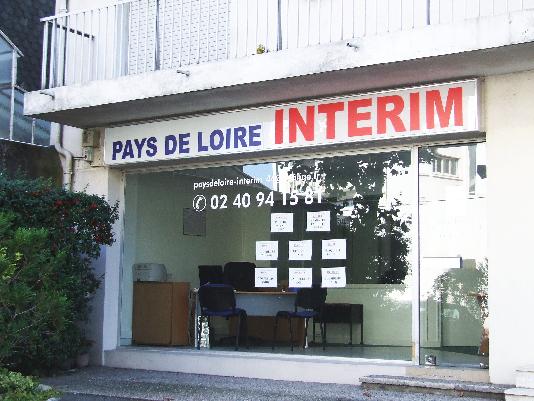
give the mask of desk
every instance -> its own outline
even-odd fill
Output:
[[[253,316],[270,317],[274,319],[274,317],[278,311],[283,310],[293,311],[296,297],[296,292],[264,291],[253,292],[243,291],[235,291],[236,307],[244,309],[249,317]],[[200,314],[200,305],[198,301],[198,290],[195,290],[195,318],[194,322],[195,332],[195,348],[197,345],[197,332],[198,328],[196,323]]]
[[[236,291],[236,306],[246,311],[248,316],[275,316],[278,311],[285,310],[293,311],[296,297],[296,292],[280,292],[276,291],[268,292],[252,292]]]

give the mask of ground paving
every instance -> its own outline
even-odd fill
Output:
[[[53,377],[42,379],[43,382],[63,392],[62,401],[199,401],[404,401],[450,401],[454,400],[471,401],[481,401],[481,398],[472,398],[460,394],[456,396],[374,390],[365,389],[358,385],[342,385],[266,380],[151,371],[97,367],[92,367],[84,369],[72,371]]]

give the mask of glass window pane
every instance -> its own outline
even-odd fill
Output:
[[[454,159],[452,160],[451,161],[451,169],[450,173],[453,175],[457,175],[457,170],[458,160]]]
[[[432,363],[435,356],[437,364],[466,365],[480,367],[487,366],[488,339],[485,324],[488,317],[487,300],[487,247],[485,175],[473,178],[469,168],[458,169],[457,166],[486,165],[485,143],[469,145],[421,148],[419,156],[421,167],[445,155],[451,163],[450,174],[457,174],[455,181],[439,175],[420,175],[420,222],[421,316],[421,363]]]
[[[327,289],[325,319],[328,323],[326,351],[320,345],[304,349],[296,347],[294,352],[306,354],[405,360],[411,360],[412,329],[411,324],[411,212],[413,205],[410,180],[411,151],[392,152],[176,171],[128,175],[125,196],[125,243],[122,299],[121,336],[125,342],[132,337],[133,278],[132,265],[137,262],[164,263],[173,280],[190,282],[193,287],[199,286],[198,265],[224,265],[228,262],[253,262],[257,268],[274,269],[275,279],[266,283],[249,275],[245,284],[235,282],[234,287],[260,294],[259,303],[249,308],[238,292],[238,302],[248,313],[249,335],[255,339],[251,351],[270,352],[276,307],[294,309],[294,301],[278,307],[268,295],[261,299],[262,289],[292,297],[300,287],[321,286]],[[224,342],[232,333],[232,327],[223,318],[215,326],[214,350],[234,350]],[[279,346],[275,352],[291,352],[288,342],[288,328],[279,327]],[[369,316],[362,334],[357,308],[363,308],[364,316]],[[353,341],[351,347],[349,325],[352,317]],[[190,213],[203,213],[195,223]],[[314,338],[310,327],[309,342]],[[315,340],[320,338],[317,328]]]
[[[11,84],[12,78],[13,49],[4,39],[0,37],[0,85],[5,84]]]
[[[23,92],[19,90],[15,90],[15,109],[14,113],[13,136],[13,140],[22,142],[31,143],[32,141],[32,118],[24,116],[23,112],[24,106],[24,96]]]
[[[34,142],[36,145],[49,146],[50,144],[50,137],[51,123],[47,121],[36,119],[34,129]]]
[[[443,173],[450,174],[450,159],[444,159]]]
[[[11,106],[11,89],[1,89],[0,92],[0,138],[9,138],[9,134]]]

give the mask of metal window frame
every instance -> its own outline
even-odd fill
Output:
[[[411,317],[411,360],[402,361],[414,366],[422,366],[421,355],[421,304],[420,289],[421,275],[420,234],[420,172],[419,153],[422,148],[436,146],[459,146],[486,142],[486,135],[474,132],[467,138],[454,138],[448,135],[436,138],[418,140],[413,143],[402,143],[374,145],[367,147],[354,148],[353,146],[348,146],[341,149],[312,150],[308,153],[294,154],[270,155],[234,159],[228,157],[221,161],[191,161],[185,164],[154,167],[126,168],[122,166],[117,170],[121,171],[121,187],[119,191],[122,195],[120,218],[122,222],[120,230],[120,284],[117,296],[119,307],[118,316],[117,347],[121,347],[122,341],[120,328],[122,323],[121,319],[123,296],[124,296],[122,284],[123,276],[123,263],[125,256],[125,222],[126,210],[124,206],[125,193],[128,177],[139,174],[178,171],[184,171],[201,168],[209,168],[261,163],[272,163],[293,160],[303,160],[314,158],[349,156],[396,151],[409,151],[411,160],[410,171],[411,176],[410,184],[413,198],[412,205],[412,230],[410,230],[410,239],[413,249],[411,262],[412,266]],[[374,361],[370,357],[367,361]]]

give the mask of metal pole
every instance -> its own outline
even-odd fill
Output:
[[[41,79],[41,89],[46,89],[47,66],[48,60],[47,61],[48,51],[48,30],[49,22],[45,21],[44,25],[43,38],[42,62]]]
[[[160,67],[160,36],[159,25],[160,13],[159,8],[160,0],[156,0],[155,21],[155,38],[154,53],[155,51],[154,58],[154,64],[155,62],[154,69],[159,71]]]
[[[9,140],[13,140],[14,135],[13,134],[14,124],[15,102],[15,90],[17,75],[17,59],[18,55],[15,49],[12,52],[12,59],[11,82],[11,88],[10,111],[9,134]]]
[[[282,48],[282,31],[281,10],[281,0],[277,0],[277,46],[277,50],[281,50]]]
[[[421,279],[420,262],[420,221],[419,194],[420,190],[419,183],[419,148],[415,145],[411,150],[411,164],[410,168],[412,187],[412,228],[411,232],[412,248],[412,269],[413,271],[412,284],[412,363],[416,365],[420,364],[420,348],[421,344],[420,325],[420,307],[421,303],[420,286]]]

